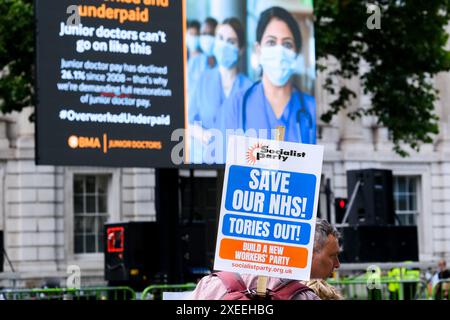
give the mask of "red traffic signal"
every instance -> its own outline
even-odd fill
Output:
[[[335,213],[336,223],[342,223],[342,221],[345,215],[346,209],[347,211],[348,199],[346,198],[335,198],[335,204],[334,202],[335,208]]]

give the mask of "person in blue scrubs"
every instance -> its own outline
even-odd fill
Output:
[[[192,20],[187,23],[186,45],[188,50],[187,73],[187,84],[188,102],[191,97],[200,76],[207,67],[208,69],[208,56],[203,53],[200,49],[200,23],[196,20]]]
[[[206,69],[210,69],[216,67],[216,60],[213,53],[215,41],[215,32],[218,22],[213,18],[209,17],[200,25],[199,21],[194,20],[188,23],[187,30],[187,36],[186,41],[188,49],[187,78],[187,102],[190,103],[197,84],[201,75]]]
[[[215,39],[214,54],[218,65],[214,68],[205,70],[202,74],[198,82],[189,105],[188,113],[189,121],[189,132],[192,142],[190,150],[191,157],[190,162],[195,163],[202,163],[205,150],[210,141],[212,135],[209,129],[216,129],[219,127],[218,120],[222,106],[226,101],[242,90],[249,88],[252,83],[247,77],[238,72],[238,62],[243,53],[243,49],[245,44],[244,31],[242,26],[238,19],[234,18],[229,18],[217,27]]]
[[[289,12],[279,7],[273,7],[262,12],[257,27],[257,35],[256,52],[259,57],[259,62],[262,69],[262,79],[247,90],[242,92],[231,99],[223,106],[224,116],[222,130],[243,130],[248,135],[264,138],[274,139],[274,133],[277,126],[285,126],[285,141],[298,142],[309,144],[316,144],[316,107],[314,97],[298,90],[292,83],[292,76],[296,70],[296,60],[301,48],[301,33],[297,22]]]
[[[188,61],[194,57],[201,54],[200,47],[200,25],[199,21],[195,20],[191,20],[187,22],[186,37],[186,43],[188,51]]]
[[[213,53],[215,42],[215,37],[216,29],[218,24],[217,20],[211,17],[207,17],[201,26],[200,33],[200,47],[202,51],[207,57],[207,64],[211,69],[216,65],[216,61]]]

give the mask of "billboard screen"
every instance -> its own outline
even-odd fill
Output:
[[[183,1],[151,0],[114,1],[90,0],[36,0],[37,36],[37,149],[36,160],[38,164],[140,167],[153,167],[168,166],[171,151],[177,142],[171,142],[171,135],[175,128],[184,128],[184,88]]]
[[[237,1],[187,0],[187,26],[186,41],[188,54],[187,69],[187,123],[187,153],[189,161],[196,164],[225,163],[227,146],[229,136],[236,135],[265,139],[274,139],[277,126],[283,126],[286,130],[285,141],[313,144],[316,142],[316,105],[314,96],[315,80],[315,45],[314,38],[313,9],[311,0],[273,0],[261,1],[257,0]]]
[[[232,134],[273,140],[276,126],[286,127],[285,141],[315,144],[316,140],[315,65],[313,10],[311,0],[232,0],[115,0],[36,0],[37,48],[37,136],[36,160],[37,164],[137,167],[222,167],[226,158],[227,137]]]

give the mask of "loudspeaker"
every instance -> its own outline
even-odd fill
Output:
[[[393,184],[392,171],[388,170],[370,169],[354,170],[347,171],[347,185],[348,199],[351,199],[352,193],[359,180],[361,183],[350,211],[348,218],[349,225],[385,225],[394,224],[395,216],[393,196]]]
[[[158,230],[158,226],[156,222],[127,222],[125,223],[113,223],[105,224],[105,279],[111,283],[120,284],[128,284],[134,287],[144,287],[153,281],[160,270],[160,250]]]
[[[209,242],[207,238],[206,225],[206,221],[195,221],[180,227],[181,248],[183,259],[182,265],[183,265],[184,282],[195,282],[200,278],[209,273],[212,266],[209,262]]]
[[[3,235],[3,231],[0,230],[0,272],[2,272],[4,271],[3,267],[4,261],[4,248]]]
[[[395,226],[356,226],[344,227],[340,229],[342,237],[342,251],[340,254],[340,262],[360,263],[365,262],[393,262],[418,261],[418,238],[416,226]]]

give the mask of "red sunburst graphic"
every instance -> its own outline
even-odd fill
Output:
[[[262,148],[264,146],[260,143],[258,143],[253,146],[249,148],[246,154],[246,157],[248,164],[253,165],[255,164],[257,160],[255,151]]]

